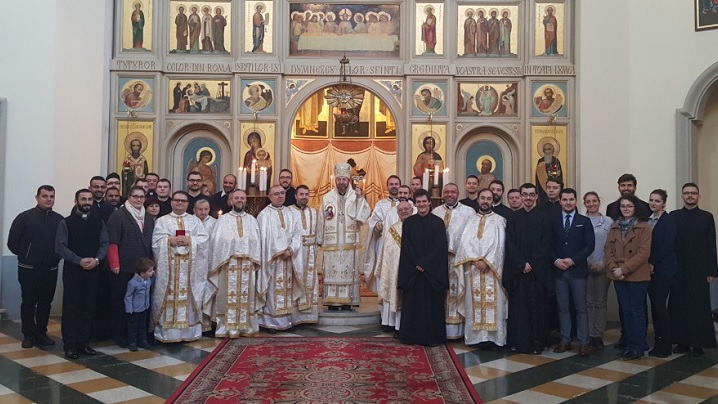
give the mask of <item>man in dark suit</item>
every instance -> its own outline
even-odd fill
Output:
[[[555,348],[554,352],[561,353],[571,350],[571,334],[572,318],[570,310],[570,299],[573,299],[576,315],[577,329],[577,336],[581,345],[579,349],[579,356],[588,356],[591,350],[589,345],[588,326],[588,318],[586,304],[586,289],[588,273],[587,257],[593,252],[595,245],[595,238],[592,225],[589,218],[578,213],[576,209],[577,194],[573,188],[563,188],[560,194],[560,202],[562,210],[561,217],[549,217],[552,229],[552,260],[554,268],[554,281],[559,313],[559,319],[561,338],[561,343]]]
[[[619,199],[609,204],[606,209],[606,215],[616,221],[621,215],[619,204],[620,196],[627,195],[634,195],[637,187],[637,179],[633,174],[625,173],[619,177],[617,181],[620,194]],[[635,206],[635,214],[641,221],[647,221],[651,213],[651,211],[648,203],[639,199],[640,204]]]

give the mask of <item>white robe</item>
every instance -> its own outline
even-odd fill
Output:
[[[217,220],[210,238],[209,271],[203,309],[205,314],[218,324],[214,336],[236,338],[242,335],[252,334],[259,331],[259,317],[257,312],[256,279],[261,260],[259,227],[255,218],[245,212],[229,211]]]
[[[367,241],[365,246],[364,263],[364,269],[363,271],[368,288],[376,293],[378,287],[379,281],[375,276],[377,257],[381,250],[383,240],[382,233],[387,224],[383,222],[387,212],[393,208],[398,204],[398,200],[389,198],[385,198],[377,202],[371,215],[368,222]],[[374,231],[379,223],[382,223],[383,228],[381,232]]]
[[[298,233],[301,235],[301,247],[292,258],[295,271],[298,281],[303,285],[304,293],[297,302],[297,305],[292,316],[292,324],[313,323],[318,323],[319,284],[316,263],[317,248],[316,237],[317,222],[318,218],[316,209],[307,206],[303,210],[294,205],[288,209],[291,214],[295,216],[294,222]]]
[[[202,221],[203,224],[206,230],[209,235],[212,235],[213,231],[214,228],[218,220],[211,216],[207,216],[204,221]]]
[[[340,195],[336,188],[323,196],[317,231],[317,242],[321,245],[324,254],[323,269],[324,286],[323,291],[323,305],[349,305],[358,306],[360,302],[360,273],[362,265],[361,255],[360,228],[368,219],[370,215],[369,205],[363,196],[358,197],[350,186],[344,196]]]
[[[505,250],[505,234],[506,220],[496,213],[492,212],[486,215],[476,214],[465,226],[457,251],[454,264],[460,275],[460,296],[463,296],[463,304],[458,308],[465,319],[465,344],[469,345],[490,341],[502,347],[506,344],[506,337],[508,310],[508,302],[506,294],[502,286],[502,278]],[[490,269],[487,273],[483,274],[476,268],[477,261],[483,261],[487,263]]]
[[[448,339],[460,339],[464,334],[464,317],[460,314],[458,309],[461,302],[459,295],[459,290],[460,278],[457,271],[454,267],[455,253],[461,238],[462,233],[466,224],[476,213],[474,209],[460,203],[458,203],[453,207],[448,207],[444,204],[433,209],[432,213],[444,220],[445,226],[447,230],[447,237],[449,252],[449,290],[446,301],[446,330]]]
[[[381,324],[384,326],[391,326],[398,330],[400,325],[401,297],[397,289],[398,279],[398,269],[399,263],[403,222],[399,221],[390,226],[385,229],[381,252],[377,261],[377,267],[376,274],[379,281],[378,295],[381,306]]]
[[[301,247],[301,236],[298,232],[294,223],[295,217],[288,208],[269,205],[260,212],[257,219],[259,225],[261,242],[261,267],[257,284],[258,293],[264,302],[259,322],[262,327],[278,330],[284,330],[292,327],[291,317],[297,304],[298,299],[304,295],[304,290],[296,275],[291,257],[285,260],[281,256],[285,251],[290,250],[293,257]]]
[[[155,338],[162,342],[192,341],[201,338],[202,328],[202,308],[207,278],[207,242],[209,237],[201,221],[196,217],[186,213],[180,216],[171,213],[158,219],[155,224],[152,240],[153,252],[157,265],[156,277],[152,305],[152,320]],[[178,230],[184,230],[186,236],[190,237],[192,245],[172,247],[169,243],[169,238],[176,236]]]

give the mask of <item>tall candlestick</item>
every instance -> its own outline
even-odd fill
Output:
[[[449,169],[450,168],[447,168],[443,170],[443,184],[445,185],[449,183],[450,182]]]
[[[255,184],[256,182],[256,174],[257,164],[256,159],[253,159],[251,165],[250,182],[251,184]]]
[[[422,188],[426,190],[429,190],[429,170],[427,169],[425,169],[422,179]]]

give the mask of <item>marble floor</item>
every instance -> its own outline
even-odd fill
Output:
[[[676,355],[663,359],[645,357],[639,360],[627,362],[615,359],[615,352],[611,345],[587,358],[578,357],[575,351],[558,354],[548,351],[538,356],[471,348],[458,341],[451,343],[466,371],[483,401],[487,403],[558,403],[567,402],[590,403],[718,403],[718,350],[706,350],[705,356]],[[20,345],[22,337],[19,322],[0,321],[0,403],[162,403],[214,348],[221,340],[208,338],[190,343],[153,345],[151,349],[132,352],[108,343],[91,344],[103,354],[74,361],[65,360],[61,346],[59,319],[52,319],[49,335],[58,342],[50,349],[22,349]],[[291,337],[336,335],[390,337],[377,326],[305,326],[275,335]],[[619,337],[615,324],[607,333],[606,343],[612,343]]]

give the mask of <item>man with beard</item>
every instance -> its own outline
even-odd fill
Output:
[[[686,183],[682,188],[683,209],[673,211],[670,215],[677,225],[676,246],[679,268],[679,273],[672,290],[669,304],[673,342],[678,343],[673,353],[687,353],[692,348],[692,356],[703,356],[703,348],[716,348],[716,338],[711,314],[710,285],[718,275],[718,261],[716,251],[716,235],[713,215],[697,207],[700,198],[699,187],[694,183]]]
[[[149,170],[147,161],[145,157],[142,153],[143,148],[142,141],[138,139],[134,139],[130,141],[130,154],[126,156],[123,162],[123,168],[122,172],[123,178],[123,195],[126,196],[130,194],[130,189],[136,180],[145,177],[145,175]]]
[[[172,211],[171,204],[171,183],[167,178],[163,178],[158,181],[156,190],[157,194],[157,198],[159,202],[160,206],[160,212],[158,218],[168,214]]]
[[[157,270],[152,302],[152,320],[155,338],[161,342],[193,341],[201,338],[203,329],[202,316],[204,293],[207,282],[207,244],[209,236],[200,220],[194,216],[187,213],[186,208],[189,202],[189,195],[183,191],[176,191],[172,196],[172,213],[157,219],[152,237],[152,245],[157,264]]]
[[[492,211],[500,215],[506,219],[508,219],[508,215],[510,214],[511,210],[502,203],[502,197],[504,193],[504,185],[502,181],[495,179],[489,184],[488,189],[492,191],[493,197],[492,207]]]
[[[80,353],[91,356],[98,354],[89,345],[93,311],[97,294],[100,261],[105,258],[109,243],[104,223],[97,213],[91,212],[93,204],[93,193],[86,189],[81,189],[75,193],[75,211],[59,223],[56,234],[55,249],[64,261],[63,272],[63,285],[62,334],[66,359],[78,359]]]
[[[489,159],[485,159],[481,161],[481,170],[478,176],[479,183],[478,188],[481,189],[488,189],[492,181],[496,180],[496,177],[491,173],[493,163]]]
[[[549,198],[547,195],[547,182],[549,179],[553,179],[562,184],[564,183],[563,172],[560,160],[554,155],[556,150],[554,144],[550,142],[545,142],[542,147],[543,155],[538,161],[536,167],[535,182],[538,193],[538,205],[546,202]],[[558,191],[554,198],[558,199]]]
[[[229,192],[228,201],[232,208],[219,218],[210,239],[209,272],[203,307],[204,312],[216,325],[215,336],[233,338],[259,332],[258,306],[255,279],[261,263],[260,248],[260,235],[257,220],[251,215],[245,212],[246,194],[242,189]]]
[[[471,207],[458,203],[459,187],[453,183],[449,183],[444,186],[442,195],[445,203],[435,208],[432,213],[443,220],[447,235],[448,247],[449,289],[446,301],[446,331],[448,339],[458,339],[464,336],[464,318],[459,309],[462,304],[461,298],[459,294],[459,285],[463,279],[458,276],[458,271],[454,268],[455,255],[461,240],[461,235],[466,224],[476,213]]]
[[[353,189],[350,185],[350,179],[352,168],[348,163],[339,163],[334,167],[335,186],[331,191],[323,196],[319,222],[317,228],[317,244],[323,248],[324,256],[324,279],[323,304],[329,306],[329,310],[350,310],[352,306],[360,306],[359,286],[360,267],[362,262],[359,253],[361,249],[360,236],[360,228],[368,219],[370,215],[370,208],[362,193],[361,188]]]
[[[446,294],[449,287],[448,264],[448,246],[444,224],[442,220],[430,212],[430,198],[427,190],[419,190],[414,195],[418,213],[407,218],[403,223],[397,288],[402,292],[402,312],[398,337],[402,343],[434,346],[446,342],[445,307]]]
[[[413,194],[418,190],[422,188],[422,178],[417,176],[411,178],[409,186],[411,191],[409,199],[413,201]]]
[[[232,174],[228,174],[224,176],[222,186],[222,190],[212,195],[212,201],[213,199],[215,209],[212,212],[212,216],[217,217],[221,214],[231,211],[232,207],[228,201],[228,197],[236,187],[237,183],[237,177]]]
[[[466,180],[465,189],[467,197],[459,201],[461,203],[472,208],[477,213],[479,209],[478,202],[478,198],[479,186],[478,188],[479,181],[477,176],[473,175],[469,175]]]
[[[387,180],[388,197],[382,199],[377,202],[369,219],[367,232],[368,236],[367,242],[365,246],[364,265],[364,274],[369,290],[376,291],[379,280],[374,275],[377,256],[381,250],[383,240],[382,236],[385,224],[384,220],[388,211],[395,207],[398,203],[398,190],[401,185],[401,181],[399,177],[395,175],[390,175]]]
[[[469,219],[457,241],[457,250],[454,264],[457,275],[461,281],[458,293],[462,300],[459,306],[461,314],[466,318],[465,329],[465,345],[471,345],[490,342],[500,347],[506,345],[507,299],[502,284],[502,279],[505,251],[505,235],[506,219],[492,211],[493,193],[489,190],[485,189],[479,192],[479,201],[480,211]]]
[[[275,184],[269,191],[270,204],[259,213],[257,219],[260,231],[261,247],[261,267],[258,279],[257,291],[264,304],[260,318],[260,325],[273,333],[279,330],[286,330],[292,327],[291,317],[296,306],[296,300],[304,294],[301,285],[295,275],[292,259],[301,246],[301,237],[294,222],[295,216],[284,206],[285,192],[283,187]]]
[[[530,183],[524,183],[520,188],[524,209],[513,212],[507,224],[506,239],[506,257],[502,277],[502,281],[509,298],[507,333],[507,343],[514,352],[541,354],[547,345],[548,321],[546,294],[551,280],[549,276],[548,256],[551,236],[550,225],[547,216],[533,207],[538,196],[536,186]]]
[[[396,210],[398,214],[398,221],[392,224],[387,227],[384,235],[385,239],[377,261],[377,266],[376,275],[379,283],[377,292],[381,309],[381,322],[382,328],[394,329],[398,330],[400,326],[401,310],[401,302],[397,288],[400,253],[403,221],[410,216],[411,216],[414,208],[408,201],[402,201],[397,205]]]
[[[108,219],[115,209],[107,203],[104,199],[106,188],[106,182],[104,178],[100,176],[93,176],[90,181],[89,188],[92,194],[94,202],[91,207],[91,211],[102,219],[104,223],[107,223]],[[78,207],[76,204],[74,208]]]
[[[291,171],[287,169],[282,169],[279,174],[279,184],[284,188],[285,192],[285,199],[284,206],[293,206],[296,202],[296,197],[295,199],[296,189],[292,185],[293,175]]]
[[[104,202],[109,205],[113,208],[113,212],[118,209],[121,205],[120,200],[121,202],[121,197],[120,190],[115,187],[108,187],[105,192]]]
[[[309,188],[303,184],[296,188],[296,203],[290,207],[289,213],[295,216],[294,221],[296,228],[301,237],[301,247],[292,258],[297,281],[301,284],[305,292],[297,301],[297,306],[292,316],[292,324],[311,323],[318,323],[319,282],[316,264],[317,244],[316,246],[317,213],[315,209],[308,206],[309,198]]]
[[[194,206],[197,200],[201,199],[205,199],[209,198],[202,193],[202,181],[203,177],[200,173],[196,171],[191,171],[187,176],[187,190],[186,192],[189,198],[189,205],[186,211],[189,212],[193,212]],[[212,201],[210,201],[210,209],[214,208],[213,207]]]
[[[619,177],[617,181],[618,185],[618,189],[621,195],[634,195],[637,187],[637,179],[633,174],[625,173]],[[635,214],[638,219],[642,221],[647,221],[651,214],[650,208],[647,202],[644,201],[639,198],[639,204],[635,206],[636,211]],[[615,222],[621,215],[619,204],[620,196],[617,200],[609,204],[606,209],[606,216],[611,217]]]
[[[188,19],[185,13],[185,10],[183,6],[178,6],[178,13],[175,18],[176,32],[176,50],[181,51],[187,51],[188,26]],[[179,82],[176,86],[180,86]],[[174,103],[178,105],[178,102]]]

